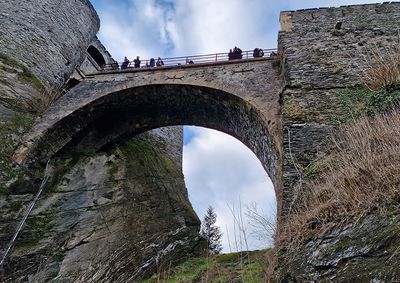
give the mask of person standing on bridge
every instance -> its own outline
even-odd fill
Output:
[[[134,61],[133,60],[134,64],[135,69],[136,68],[140,68],[140,67],[141,62],[138,55]]]
[[[253,52],[253,57],[256,58],[263,57],[264,55],[264,54],[263,50],[259,48],[255,48]]]
[[[129,62],[128,58],[125,56],[124,61],[121,65],[121,70],[127,69]]]
[[[164,65],[164,62],[163,61],[159,56],[156,63],[157,68],[158,67],[160,67]]]
[[[235,46],[233,50],[234,58],[235,59],[242,59],[242,50],[239,48]]]
[[[150,67],[155,67],[155,60],[156,59],[152,58],[150,60]]]
[[[234,54],[232,50],[231,48],[228,54],[228,60],[230,60],[234,59]]]

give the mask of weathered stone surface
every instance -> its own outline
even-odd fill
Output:
[[[291,211],[299,192],[304,189],[304,181],[309,179],[305,168],[331,151],[330,137],[342,120],[343,111],[341,107],[340,94],[346,88],[361,84],[361,73],[366,64],[369,51],[384,52],[391,46],[398,43],[398,33],[400,18],[400,3],[377,4],[348,6],[336,8],[311,9],[281,13],[281,31],[279,35],[279,48],[286,85],[282,97],[282,112],[284,143],[284,159],[282,200],[283,214]]]
[[[375,50],[376,53],[387,52],[388,47],[398,44],[398,33],[400,18],[400,3],[393,2],[380,4],[344,6],[339,8],[332,8],[310,9],[293,12],[281,12],[282,30],[279,34],[279,49],[282,56],[284,71],[287,84],[291,87],[324,88],[349,87],[360,83],[360,74],[367,62],[366,51]]]
[[[91,150],[79,156],[52,158],[57,163],[52,174],[52,180],[23,230],[11,255],[5,263],[5,282],[87,282],[93,280],[97,282],[128,282],[148,274],[164,264],[181,260],[198,251],[198,237],[199,221],[189,203],[181,172],[182,160],[182,127],[158,129],[147,134],[145,139],[95,155]],[[52,101],[45,89],[58,88],[69,76],[74,68],[87,54],[87,48],[90,42],[102,53],[107,63],[114,62],[99,41],[92,42],[98,27],[98,18],[89,2],[83,1],[17,1],[2,1],[0,5],[0,21],[2,28],[0,32],[0,138],[3,145],[0,150],[0,248],[4,250],[33,195],[37,189],[37,172],[32,172],[30,177],[23,174],[10,158],[22,135],[34,120],[35,114],[42,111]]]
[[[12,59],[0,54],[0,110],[0,120],[7,119],[14,116],[19,112],[38,112],[45,109],[43,109],[46,103],[44,95],[46,95],[44,86],[26,67]]]
[[[173,127],[167,127],[159,128],[149,131],[148,133],[151,137],[150,142],[157,148],[169,156],[173,161],[178,168],[182,171],[183,141],[183,127],[179,126]]]
[[[198,237],[199,221],[189,202],[180,167],[162,151],[152,144],[160,145],[160,136],[154,139],[154,134],[150,133],[143,137],[134,139],[108,153],[101,153],[77,159],[64,156],[54,160],[53,179],[29,219],[6,266],[6,282],[90,282],[131,282],[154,271],[158,268],[183,259],[198,252],[200,243]],[[8,241],[32,194],[0,196],[1,232],[2,246]]]
[[[365,54],[372,49],[378,52],[382,52],[391,46],[398,43],[398,35],[400,11],[400,3],[386,3],[374,5],[364,5],[325,9],[311,9],[293,12],[281,12],[281,31],[279,35],[279,47],[286,84],[282,97],[282,110],[284,145],[284,155],[282,209],[283,216],[293,212],[296,207],[296,200],[301,199],[302,191],[307,190],[306,182],[314,178],[318,178],[320,162],[324,162],[324,158],[332,152],[331,135],[336,132],[343,118],[343,110],[341,106],[341,94],[346,88],[362,84],[361,71],[367,62]],[[337,227],[323,237],[310,239],[299,245],[298,252],[293,260],[285,260],[280,267],[284,269],[282,282],[392,282],[399,279],[398,256],[398,239],[399,219],[385,216],[376,213],[343,227]]]
[[[72,73],[75,66],[80,64],[84,58],[85,51],[94,39],[99,27],[99,19],[94,9],[88,0],[65,1],[61,0],[35,0],[31,1],[15,0],[1,0],[0,5],[0,53],[5,55],[23,64],[49,89],[58,89],[68,78]]]
[[[398,244],[400,240],[400,228],[399,207],[393,207],[390,215],[380,215],[376,212],[364,218],[357,223],[334,229],[326,236],[312,240],[305,244],[298,253],[293,261],[289,262],[283,276],[283,282],[396,282],[400,277],[400,256]]]
[[[27,161],[28,165],[43,162],[55,154],[58,161],[51,185],[35,210],[6,267],[7,281],[44,282],[55,278],[71,281],[125,282],[144,275],[161,264],[176,260],[196,249],[198,221],[188,202],[180,170],[180,143],[170,143],[176,137],[181,138],[181,132],[165,135],[165,130],[154,131],[151,145],[139,141],[125,143],[134,135],[162,126],[189,124],[211,127],[235,136],[255,152],[274,181],[281,215],[289,213],[302,189],[302,181],[310,177],[307,165],[330,151],[329,134],[335,131],[341,114],[340,89],[359,84],[359,67],[365,63],[361,51],[372,46],[379,50],[396,42],[399,22],[399,3],[387,4],[345,7],[337,9],[317,9],[283,13],[279,48],[286,85],[284,89],[277,63],[263,59],[215,64],[97,74],[86,78],[56,103],[24,138],[23,145],[14,157],[19,161]],[[59,86],[81,60],[97,29],[98,20],[88,1],[47,1],[22,2],[19,7],[12,1],[2,1],[0,5],[0,51],[23,63],[48,87]],[[327,238],[311,241],[294,263],[288,263],[287,280],[306,280],[355,279],[345,273],[353,270],[368,278],[390,281],[397,271],[394,267],[380,277],[367,273],[375,266],[373,262],[380,255],[388,262],[399,259],[393,245],[386,245],[386,239],[398,240],[398,236],[390,233],[376,241],[389,249],[391,255],[382,253],[378,243],[373,249],[367,242],[373,237],[372,231],[397,231],[398,222],[365,220],[361,224],[334,231]],[[0,70],[8,69],[0,87],[6,90],[0,107],[2,140],[7,144],[0,160],[9,169],[11,152],[32,119],[26,119],[22,124],[12,119],[22,114],[12,107],[20,97],[36,97],[37,89],[30,93],[18,79],[18,69],[2,63]],[[35,182],[25,176],[15,176],[15,170],[2,169],[0,177],[1,245],[5,246],[35,189]],[[330,253],[331,247],[349,238],[354,239],[365,234],[367,240]],[[75,22],[59,21],[60,18],[76,19],[77,15],[82,16]],[[280,188],[284,171],[284,190]]]
[[[1,143],[0,150],[0,191],[8,191],[10,185],[18,180],[19,171],[12,160],[11,157],[16,147],[21,141],[21,136],[27,131],[34,121],[37,112],[44,103],[39,98],[43,89],[41,82],[26,69],[15,61],[0,54],[0,139]]]

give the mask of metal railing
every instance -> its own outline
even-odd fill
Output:
[[[114,71],[137,70],[150,69],[155,68],[176,67],[180,67],[184,65],[202,64],[206,64],[224,62],[230,61],[237,62],[243,60],[250,60],[263,58],[266,59],[272,59],[276,58],[277,54],[277,49],[258,49],[263,51],[256,55],[254,50],[250,50],[242,51],[240,56],[237,55],[232,57],[232,53],[219,53],[200,55],[186,56],[165,58],[161,58],[162,62],[162,66],[156,65],[158,58],[154,58],[153,64],[151,64],[151,59],[144,60],[140,59],[140,66],[135,67],[134,61],[118,62],[104,65],[103,71]]]

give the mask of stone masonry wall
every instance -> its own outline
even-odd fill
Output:
[[[99,27],[99,19],[94,9],[88,0],[34,0],[30,1],[18,0],[1,0],[0,5],[0,53],[5,55],[23,64],[50,90],[59,88],[69,77],[76,66],[82,62],[86,49],[94,39]]]
[[[341,119],[341,109],[340,94],[344,88],[354,87],[361,84],[360,74],[363,68],[368,62],[369,54],[373,50],[377,52],[384,52],[391,46],[399,44],[400,12],[400,3],[391,3],[302,10],[293,12],[282,12],[280,17],[281,23],[281,31],[279,35],[279,51],[282,57],[282,68],[285,80],[285,90],[282,97],[282,110],[284,129],[284,177],[283,206],[286,213],[290,211],[303,188],[302,184],[305,179],[313,178],[318,172],[318,165],[314,163],[330,151],[330,134],[334,132]]]

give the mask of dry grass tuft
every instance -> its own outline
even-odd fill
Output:
[[[318,182],[309,183],[309,190],[303,197],[301,203],[297,209],[281,226],[276,241],[276,246],[285,250],[287,255],[291,255],[306,238],[316,236],[321,236],[327,232],[333,227],[352,219],[353,221],[364,216],[373,210],[384,212],[386,207],[393,202],[400,202],[400,111],[394,111],[390,113],[377,115],[372,118],[362,118],[344,127],[341,133],[335,140],[336,145],[335,162],[330,163]]]
[[[37,113],[42,113],[46,111],[50,106],[54,104],[57,99],[66,91],[62,90],[46,90],[44,87],[40,89],[40,97],[37,97],[30,99],[27,100],[26,103],[29,109]]]
[[[391,47],[386,48],[382,51],[377,48],[372,49],[368,51],[368,55],[365,56],[365,66],[361,67],[362,80],[365,86],[370,90],[376,90],[380,88],[385,88],[389,87],[393,84],[400,81],[400,49],[399,44]]]

